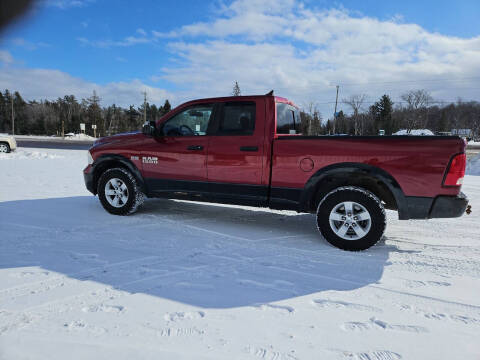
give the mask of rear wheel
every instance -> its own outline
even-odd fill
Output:
[[[113,168],[105,171],[101,176],[98,182],[97,192],[102,205],[109,213],[117,215],[128,215],[133,213],[137,210],[139,206],[143,204],[144,199],[144,195],[141,191],[134,176],[128,171],[122,168]]]
[[[4,142],[0,142],[0,153],[9,153],[11,149],[10,148],[9,144]]]
[[[357,251],[364,250],[376,244],[381,238],[384,232],[386,225],[386,217],[383,205],[379,198],[372,193],[362,188],[350,186],[351,187],[340,187],[330,192],[321,200],[317,209],[317,221],[318,229],[326,240],[333,245],[344,250]]]

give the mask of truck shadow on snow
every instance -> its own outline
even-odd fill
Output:
[[[0,227],[2,231],[0,246],[0,269],[8,269],[7,275],[20,278],[26,267],[38,267],[27,271],[46,271],[50,274],[45,280],[53,282],[57,275],[65,275],[73,279],[93,282],[97,286],[109,286],[132,293],[143,293],[205,308],[226,308],[268,303],[330,290],[351,290],[377,282],[381,277],[391,251],[399,251],[396,247],[382,243],[363,253],[345,252],[332,247],[317,233],[314,215],[286,212],[273,212],[265,210],[157,199],[147,201],[143,209],[133,216],[119,217],[106,213],[95,197],[70,197],[49,199],[0,202]]]

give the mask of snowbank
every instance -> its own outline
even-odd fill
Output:
[[[480,175],[480,154],[478,154],[478,155],[468,160],[466,168],[466,174],[469,175]]]
[[[41,151],[32,149],[18,148],[15,152],[5,153],[0,153],[0,160],[22,160],[29,159],[27,160],[36,159],[59,159],[65,157],[56,153]]]
[[[83,134],[75,134],[71,133],[65,135],[65,139],[60,136],[49,136],[27,135],[15,135],[16,140],[50,140],[54,139],[55,140],[59,139],[64,140],[62,139],[76,141],[74,140],[81,141],[93,141],[97,139],[91,136],[81,133]]]
[[[88,135],[86,134],[81,133],[79,134],[75,134],[67,136],[65,136],[65,139],[72,140],[92,140],[92,141],[96,140],[96,138]]]
[[[409,134],[406,129],[402,129],[393,134],[394,135],[403,135],[422,136],[430,136],[435,134],[430,130],[428,129],[412,129]]]

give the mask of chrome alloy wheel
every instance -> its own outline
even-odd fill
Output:
[[[338,204],[331,211],[329,218],[330,227],[336,235],[346,240],[357,240],[362,238],[367,235],[371,227],[371,218],[370,214],[365,207],[358,203],[346,201]]]
[[[0,153],[8,153],[8,147],[7,145],[2,143],[1,145],[0,143]]]
[[[116,208],[120,208],[124,206],[128,201],[129,195],[128,189],[125,183],[121,180],[117,178],[112,178],[106,183],[105,188],[105,197],[109,204]]]

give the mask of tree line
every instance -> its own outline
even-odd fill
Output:
[[[2,94],[0,90],[0,132],[7,133],[12,133],[12,112],[14,119],[15,134],[44,135],[53,135],[60,136],[70,133],[80,133],[80,123],[85,123],[85,133],[94,136],[92,125],[96,125],[96,136],[105,136],[140,129],[144,121],[144,108],[148,120],[157,120],[171,110],[171,106],[167,98],[162,106],[146,103],[138,107],[131,105],[127,109],[114,104],[106,107],[100,106],[100,99],[95,91],[90,98],[78,100],[74,95],[68,95],[53,101],[46,100],[38,101],[25,101],[17,90],[13,93],[6,89]]]
[[[429,129],[437,134],[448,133],[455,129],[470,129],[475,137],[480,135],[480,103],[458,101],[454,103],[444,104],[436,103],[426,90],[416,90],[402,94],[400,104],[395,104],[388,95],[384,95],[372,105],[367,106],[366,95],[361,94],[342,99],[341,103],[349,109],[349,114],[340,111],[325,122],[315,103],[311,103],[301,110],[301,130],[303,134],[312,135],[344,134],[355,135],[378,135],[381,129],[387,136],[401,129],[409,131],[416,129]],[[162,106],[146,103],[139,107],[131,106],[124,108],[114,104],[106,107],[100,106],[100,99],[94,91],[90,98],[78,100],[74,95],[68,95],[54,101],[44,100],[25,101],[19,93],[6,90],[0,94],[0,132],[12,133],[12,112],[15,120],[15,134],[50,135],[61,136],[68,133],[79,133],[81,123],[85,123],[85,134],[94,135],[92,125],[96,125],[96,136],[105,136],[140,129],[144,121],[144,109],[148,120],[155,121],[171,110],[171,105],[167,99]],[[240,89],[237,82],[233,90],[234,95],[240,95]]]
[[[325,122],[313,102],[307,108],[302,110],[302,126],[309,135],[345,134],[354,135],[378,135],[381,129],[385,135],[390,135],[400,130],[405,130],[408,134],[414,129],[428,129],[437,134],[445,134],[457,131],[461,129],[469,129],[474,137],[480,137],[480,103],[475,101],[465,102],[460,99],[454,103],[444,104],[436,102],[426,90],[415,90],[404,93],[401,97],[401,101],[398,105],[393,102],[389,95],[384,95],[372,105],[367,106],[365,101],[367,97],[363,94],[353,95],[340,101],[352,112],[347,115],[344,111],[340,111],[333,117]]]

